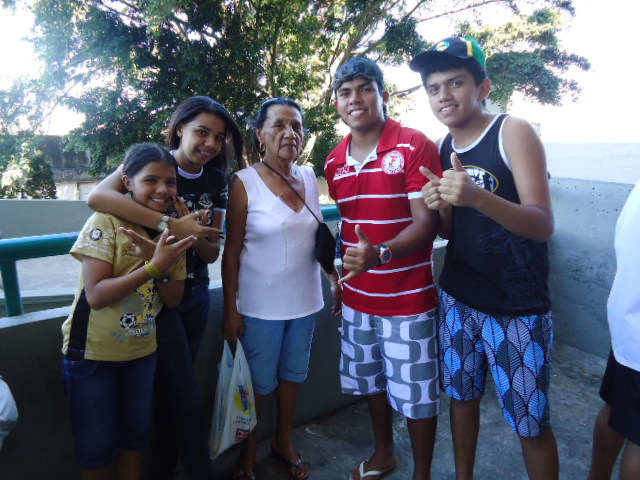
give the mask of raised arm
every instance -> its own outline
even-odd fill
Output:
[[[452,155],[453,170],[444,172],[439,189],[442,199],[456,206],[465,206],[473,208],[485,214],[515,234],[538,241],[545,241],[553,234],[554,223],[550,197],[545,152],[538,135],[529,123],[517,118],[509,117],[504,124],[504,148],[511,165],[512,173],[521,203],[511,202],[496,195],[475,184],[456,156]]]
[[[120,165],[116,170],[100,182],[90,193],[88,199],[88,205],[93,210],[110,214],[149,228],[158,229],[158,225],[162,219],[163,215],[139,204],[126,195],[126,190],[122,181],[123,169]],[[197,211],[177,219],[170,219],[169,224],[170,233],[179,238],[186,238],[193,235],[199,238],[207,236],[218,239],[222,230],[201,225],[196,218],[200,215]]]
[[[220,249],[220,240],[221,236],[217,235],[214,237],[200,237],[193,245],[193,249],[201,260],[207,263],[212,263],[216,261],[219,255]],[[218,231],[222,231],[225,218],[225,211],[215,210],[213,213],[213,218],[211,224],[212,227]],[[181,218],[189,214],[188,206],[180,199],[176,199],[176,204],[175,206],[179,216]],[[205,212],[209,213],[209,209]]]
[[[240,264],[240,258],[243,247],[245,234],[248,208],[248,197],[242,181],[236,175],[230,184],[228,207],[227,232],[222,261],[222,274],[224,309],[223,328],[225,339],[236,340],[244,334],[244,325],[241,315],[238,311],[237,304],[238,280]]]
[[[438,232],[439,237],[446,239],[450,238],[452,227],[452,204],[444,200],[440,193],[440,177],[433,173],[427,167],[421,166],[420,169],[421,173],[429,180],[422,189],[423,201],[430,210],[437,211],[440,217]]]
[[[392,250],[394,259],[405,257],[432,243],[438,231],[439,217],[436,211],[428,209],[422,198],[409,199],[412,218],[412,223],[403,230],[394,238],[383,242]],[[348,274],[340,280],[341,284],[369,270],[377,265],[379,257],[378,247],[371,242],[363,229],[357,224],[356,231],[360,241],[356,247],[347,248],[344,258],[344,267],[349,270]]]
[[[125,297],[153,277],[144,265],[125,275],[118,277],[113,277],[113,265],[109,262],[91,257],[83,256],[82,271],[87,300],[92,309],[97,310],[117,302]],[[164,276],[169,274],[170,270],[180,257],[191,245],[196,239],[192,237],[173,243],[167,242],[169,232],[165,231],[159,240],[152,258],[151,262]],[[171,307],[180,302],[183,291],[184,282],[172,279],[167,283],[159,287],[159,293],[164,303]]]
[[[487,209],[489,215],[509,230],[519,235],[539,241],[546,241],[554,232],[554,220],[550,196],[549,179],[544,148],[538,134],[528,122],[520,118],[509,117],[506,121],[504,128],[504,145],[506,154],[510,161],[514,178],[520,201],[511,212],[498,209],[494,212]]]

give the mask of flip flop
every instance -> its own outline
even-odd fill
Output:
[[[395,469],[395,465],[386,469],[380,470],[374,470],[364,471],[364,467],[366,460],[361,462],[359,466],[359,470],[360,480],[366,480],[366,477],[374,477],[375,475],[375,480],[377,480],[381,478]],[[352,473],[350,475],[350,480],[355,480]]]
[[[300,453],[296,454],[298,455],[297,461],[294,463],[290,461],[286,458],[279,452],[275,450],[272,445],[271,450],[271,455],[275,458],[281,461],[286,464],[287,470],[292,477],[298,480],[306,480],[311,475],[310,471],[305,477],[301,476],[304,472],[304,467],[310,465],[309,462],[303,461]]]

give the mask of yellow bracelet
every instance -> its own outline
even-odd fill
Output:
[[[162,274],[158,268],[150,261],[146,261],[145,264],[145,268],[147,272],[152,278],[157,279],[162,277]]]

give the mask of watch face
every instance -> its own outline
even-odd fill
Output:
[[[166,217],[162,217],[164,218],[158,223],[158,230],[163,231],[168,228],[169,228],[169,223],[167,218]]]
[[[384,265],[389,263],[391,261],[392,257],[392,253],[388,246],[387,246],[383,244],[379,246],[379,255],[380,263]]]

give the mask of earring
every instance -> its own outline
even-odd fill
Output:
[[[260,143],[259,146],[259,151],[260,153],[264,153],[266,150],[266,146],[265,148],[264,144]]]

